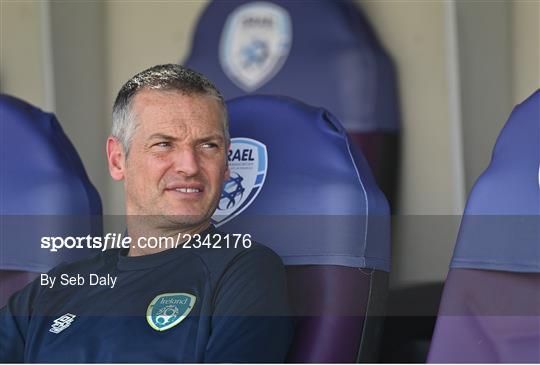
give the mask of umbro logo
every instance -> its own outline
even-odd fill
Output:
[[[66,314],[54,320],[49,331],[56,334],[60,333],[68,327],[69,327],[76,317],[76,315],[69,313]]]

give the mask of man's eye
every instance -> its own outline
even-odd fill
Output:
[[[202,144],[202,147],[205,148],[216,148],[219,146],[215,143],[208,142],[210,143],[206,143]]]
[[[162,148],[166,148],[171,146],[171,143],[169,142],[160,142],[153,145],[153,146]]]

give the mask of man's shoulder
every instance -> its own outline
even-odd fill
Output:
[[[253,241],[250,247],[239,250],[229,257],[219,276],[214,276],[215,282],[215,294],[213,301],[214,315],[223,316],[243,316],[266,317],[272,315],[279,316],[288,315],[289,312],[286,299],[287,293],[286,272],[281,259],[273,250],[263,244]]]

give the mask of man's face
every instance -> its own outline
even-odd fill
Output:
[[[168,225],[177,225],[184,228],[199,226],[208,222],[218,203],[223,183],[230,176],[226,161],[227,146],[225,139],[222,120],[223,116],[218,101],[207,96],[195,95],[187,96],[175,91],[142,90],[133,98],[132,109],[137,125],[132,141],[128,156],[124,158],[122,177],[125,183],[127,215],[149,215],[160,216],[159,222]]]

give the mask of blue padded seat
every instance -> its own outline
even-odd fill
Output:
[[[540,90],[515,108],[499,136],[494,148],[491,163],[477,181],[469,197],[445,286],[429,357],[429,362],[477,362],[500,363],[540,362],[540,141]]]
[[[40,238],[46,236],[101,235],[102,208],[99,194],[89,180],[81,160],[76,151],[53,114],[45,112],[19,99],[5,95],[0,95],[1,151],[1,182],[0,187],[2,224],[0,270],[31,272],[46,272],[63,261],[71,261],[85,257],[91,252],[86,249],[63,249],[54,253],[40,247]]]
[[[297,320],[296,333],[288,358],[292,362],[339,362],[374,361],[377,357],[377,344],[387,288],[387,274],[390,268],[390,221],[387,201],[376,185],[366,162],[336,117],[324,109],[313,107],[287,97],[263,96],[244,96],[228,102],[232,142],[229,157],[231,179],[226,183],[219,206],[213,219],[220,228],[229,233],[248,233],[280,255],[287,269],[290,300]]]

